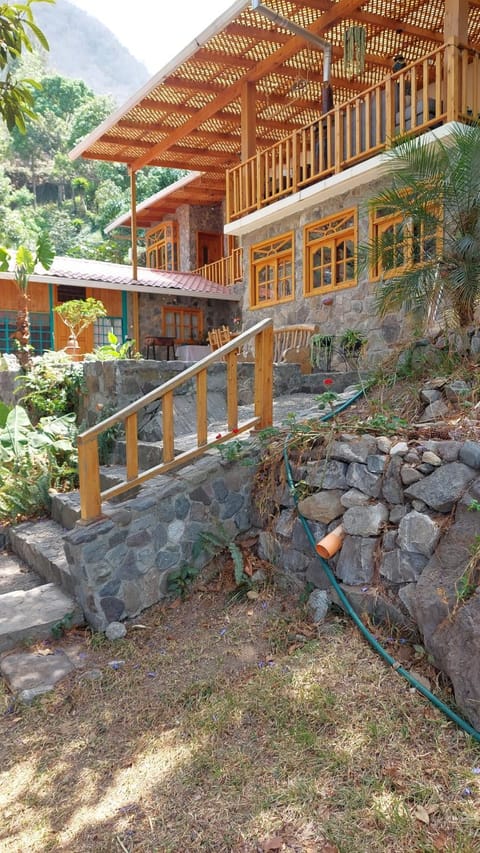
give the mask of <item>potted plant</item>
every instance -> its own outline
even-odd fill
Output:
[[[331,367],[333,350],[334,339],[334,335],[317,334],[313,334],[310,340],[310,358],[312,367],[322,371],[330,371]]]
[[[367,342],[366,337],[359,331],[355,329],[347,329],[339,336],[339,346],[347,360],[357,360],[360,356]]]

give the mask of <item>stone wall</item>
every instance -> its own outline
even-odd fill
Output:
[[[476,727],[480,729],[480,558],[472,559],[472,549],[480,532],[480,515],[474,504],[480,500],[480,442],[447,440],[399,441],[383,436],[342,436],[324,444],[322,458],[295,464],[293,476],[302,496],[298,508],[309,521],[316,541],[341,524],[346,534],[341,550],[329,563],[356,611],[419,631],[425,646],[437,664],[450,677],[458,704]],[[275,498],[279,510],[274,522],[265,529],[265,519],[258,519],[260,556],[320,588],[329,589],[328,581],[299,521],[290,492],[279,481]]]
[[[187,564],[200,567],[210,559],[205,553],[193,561],[192,550],[204,532],[222,533],[231,540],[250,527],[251,473],[253,469],[224,463],[216,452],[208,454],[194,465],[183,469],[175,474],[156,478],[143,487],[138,495],[106,509],[104,518],[86,527],[79,526],[65,537],[65,551],[74,583],[75,593],[90,624],[97,629],[104,629],[109,622],[132,616],[162,599],[167,591],[168,573]]]
[[[137,348],[146,356],[146,352],[143,343],[146,336],[152,335],[159,336],[163,334],[163,308],[172,306],[197,309],[201,310],[203,316],[204,330],[224,325],[231,325],[232,319],[238,309],[238,304],[218,299],[204,299],[174,295],[162,296],[154,294],[143,294],[139,295],[139,314],[140,340]],[[162,358],[166,354],[162,349]]]

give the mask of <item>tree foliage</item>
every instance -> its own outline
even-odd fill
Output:
[[[26,119],[36,117],[33,107],[35,90],[39,84],[31,78],[21,78],[16,75],[16,65],[23,52],[33,52],[36,40],[48,51],[48,43],[43,33],[35,23],[31,6],[35,2],[53,3],[55,0],[25,0],[21,3],[0,3],[0,116],[5,122],[10,131],[16,126],[24,134],[26,127]]]
[[[450,138],[426,144],[423,136],[403,141],[391,151],[389,164],[390,186],[370,200],[369,205],[372,211],[390,216],[395,220],[395,225],[378,235],[367,245],[361,247],[360,255],[371,269],[379,268],[382,272],[378,290],[377,306],[381,314],[402,307],[412,312],[425,324],[440,303],[451,310],[460,326],[465,327],[473,323],[475,310],[480,303],[480,125],[455,125]]]

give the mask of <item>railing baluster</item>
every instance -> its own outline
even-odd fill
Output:
[[[174,459],[174,432],[173,391],[169,391],[163,396],[162,403],[162,424],[163,446],[163,462],[168,462]]]
[[[238,428],[238,395],[237,372],[237,350],[227,354],[226,359],[226,364],[227,408],[227,424],[229,432]]]
[[[204,370],[197,374],[196,380],[197,402],[197,444],[199,447],[207,445],[208,433],[208,422],[207,399],[207,384],[208,380],[207,371]]]
[[[256,339],[255,356],[255,415],[260,418],[259,428],[263,429],[271,425],[273,421],[273,402],[272,398],[273,380],[273,327],[269,326],[260,333]]]
[[[125,419],[126,457],[127,480],[135,479],[138,475],[138,430],[137,413],[133,413]]]

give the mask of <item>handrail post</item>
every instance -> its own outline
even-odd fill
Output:
[[[255,416],[260,417],[259,429],[263,429],[272,425],[273,421],[273,323],[258,334],[255,343]]]
[[[237,350],[227,353],[226,360],[226,365],[227,405],[227,429],[231,431],[238,428],[238,398],[237,375]]]
[[[459,65],[460,55],[458,47],[453,39],[447,43],[445,51],[446,75],[446,89],[447,93],[446,102],[447,122],[456,121],[459,113],[460,97],[460,69]]]
[[[101,497],[99,464],[98,445],[97,436],[83,442],[79,437],[78,442],[78,460],[79,480],[80,502],[81,520],[87,523],[97,519],[101,514]]]

